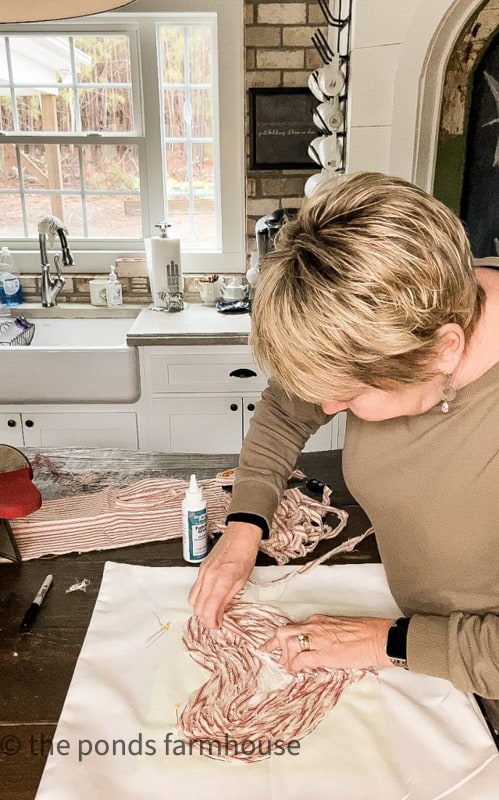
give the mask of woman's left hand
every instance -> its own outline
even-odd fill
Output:
[[[299,623],[282,626],[276,632],[261,648],[265,652],[276,653],[275,660],[290,672],[296,673],[306,668],[326,667],[335,669],[342,668],[352,668],[356,669],[374,666],[392,666],[385,650],[388,630],[395,620],[366,617],[334,617],[316,614]],[[304,649],[308,644],[310,649]]]

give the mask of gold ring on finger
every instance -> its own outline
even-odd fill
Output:
[[[308,635],[304,634],[299,634],[298,637],[299,644],[302,651],[305,652],[310,650],[310,643]]]

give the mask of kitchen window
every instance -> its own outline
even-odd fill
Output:
[[[54,214],[65,222],[78,267],[106,267],[109,260],[123,253],[144,252],[143,238],[156,234],[155,224],[165,219],[171,224],[171,235],[181,239],[184,269],[193,272],[244,269],[244,144],[242,40],[242,3],[227,4],[220,0],[164,1],[161,6],[174,9],[166,13],[107,13],[81,20],[42,24],[0,26],[0,208],[3,238],[14,250],[31,251],[29,262],[36,270],[38,222],[45,214]],[[132,6],[146,9],[156,4],[143,0]]]

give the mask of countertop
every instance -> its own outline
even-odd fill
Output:
[[[208,306],[198,303],[191,303],[182,312],[172,313],[147,309],[143,310],[134,321],[127,334],[127,344],[131,346],[174,345],[247,345],[250,331],[250,313],[224,314],[217,311],[215,307]]]
[[[128,304],[114,308],[92,306],[88,304],[65,303],[49,308],[44,308],[38,303],[25,303],[16,307],[2,309],[6,318],[23,315],[30,319],[46,318],[50,319],[127,318],[133,319],[126,340],[129,346],[237,345],[247,345],[251,324],[250,313],[219,313],[215,307],[196,302],[186,303],[183,311],[175,313],[163,311],[154,311],[142,305]]]
[[[14,307],[0,306],[0,318],[15,317],[21,315],[29,319],[67,319],[135,318],[144,309],[144,305],[134,304],[125,304],[119,307],[111,308],[104,306],[96,306],[86,303],[61,303],[52,307],[44,307],[39,303],[24,303]]]

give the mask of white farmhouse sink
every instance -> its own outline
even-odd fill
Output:
[[[122,318],[50,319],[39,318],[30,320],[35,323],[35,334],[29,349],[44,348],[69,349],[107,349],[126,345],[126,334],[135,318]]]
[[[140,382],[137,349],[126,345],[126,334],[135,317],[97,318],[30,318],[36,325],[33,341],[29,346],[17,347],[0,347],[0,403],[91,402],[134,402],[140,396]]]

